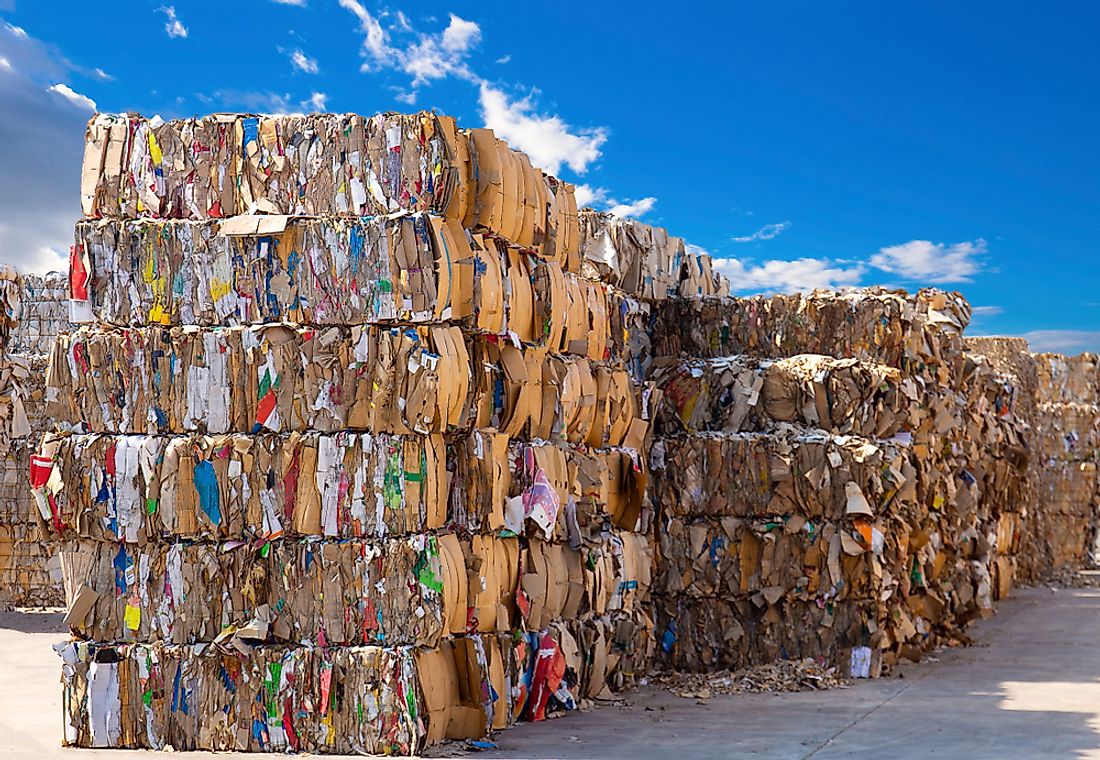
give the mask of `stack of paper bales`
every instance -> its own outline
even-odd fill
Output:
[[[449,117],[419,115],[218,116],[170,122],[100,115],[89,123],[70,287],[81,326],[54,344],[46,387],[60,433],[46,437],[30,471],[43,528],[60,541],[73,640],[63,647],[66,743],[78,745],[222,750],[411,753],[443,738],[465,739],[609,696],[647,671],[654,641],[648,598],[652,572],[645,449],[652,401],[635,367],[649,343],[642,333],[649,300],[690,287],[719,288],[705,257],[685,255],[681,242],[659,273],[651,262],[582,267],[580,224],[571,186],[543,174],[487,130],[460,131]],[[656,291],[641,285],[659,276],[669,282]]]
[[[1039,474],[1037,523],[1032,533],[1035,553],[1047,569],[1056,570],[1077,567],[1095,557],[1096,516],[1100,505],[1100,480],[1096,474],[1100,461],[1100,357],[1087,353],[1072,357],[1045,353],[1034,355],[1038,368],[1038,389],[1037,428]]]
[[[4,308],[3,347],[0,353],[0,605],[23,606],[61,606],[64,602],[59,562],[55,548],[42,542],[32,517],[33,505],[27,479],[29,458],[42,434],[49,428],[45,411],[44,380],[50,345],[57,334],[68,325],[68,305],[66,279],[57,272],[44,276],[17,274],[10,269],[0,274],[0,286]]]
[[[870,288],[839,294],[665,301],[656,311],[651,372],[664,396],[657,417],[662,440],[652,451],[658,504],[658,634],[664,661],[693,670],[754,664],[785,656],[815,656],[835,662],[856,675],[872,674],[899,654],[914,657],[938,638],[992,607],[988,547],[976,539],[984,525],[977,510],[973,468],[951,442],[968,411],[967,363],[961,337],[970,309],[959,295],[926,290],[913,295]],[[727,567],[737,566],[736,583],[725,585],[696,580]],[[991,414],[984,409],[973,413],[984,423]]]

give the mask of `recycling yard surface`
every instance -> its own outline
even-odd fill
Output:
[[[498,750],[481,753],[488,758],[600,758],[604,760],[650,758],[877,758],[965,757],[969,760],[1050,757],[1100,757],[1100,650],[1096,645],[1097,622],[1100,617],[1100,588],[1024,588],[1001,605],[996,616],[971,628],[975,645],[941,651],[918,665],[906,665],[895,675],[875,680],[854,682],[849,688],[781,694],[737,694],[697,701],[647,687],[628,694],[625,702],[518,728],[497,735]],[[0,612],[0,757],[16,760],[54,758],[137,758],[170,754],[137,750],[80,750],[61,748],[59,661],[49,646],[63,638],[60,613]],[[207,753],[169,753],[174,757],[211,756]],[[466,754],[451,746],[443,754]]]

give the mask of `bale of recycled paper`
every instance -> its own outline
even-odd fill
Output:
[[[681,238],[670,236],[666,229],[631,219],[621,219],[610,214],[586,209],[580,213],[581,243],[581,271],[592,277],[613,285],[634,297],[647,300],[660,300],[677,296],[692,298],[729,294],[729,283],[714,271],[709,255],[689,249]]]
[[[856,514],[872,518],[913,506],[915,472],[904,449],[894,444],[807,430],[790,428],[772,433],[705,434],[662,439],[650,454],[656,477],[654,497],[663,515],[702,517],[741,517],[798,514],[804,517],[837,521]]]
[[[74,641],[57,646],[62,660],[64,743],[70,746],[222,751],[281,752],[299,751],[374,754],[411,754],[423,749],[428,735],[414,651],[403,647],[312,648],[308,647],[257,647],[245,656],[209,645],[105,644]]]
[[[44,527],[58,538],[82,538],[140,544],[152,540],[182,539],[239,540],[281,536],[351,538],[419,533],[443,526],[447,513],[445,447],[442,436],[407,436],[305,433],[286,435],[163,436],[49,435],[30,465],[37,510]]]
[[[663,395],[657,418],[660,433],[764,431],[784,422],[801,424],[833,432],[888,439],[904,428],[916,427],[920,419],[918,385],[895,369],[851,359],[837,359],[816,355],[802,355],[774,361],[741,356],[679,361],[656,361],[649,373]]]
[[[577,211],[572,186],[548,177],[532,166],[526,155],[511,149],[488,129],[460,131],[450,117],[424,112],[409,115],[390,113],[371,116],[325,114],[261,116],[228,114],[164,122],[135,116],[98,114],[90,120],[86,133],[81,190],[84,217],[220,218],[249,213],[359,217],[423,211],[441,212],[465,227],[481,226],[553,260],[575,259],[578,243]]]
[[[62,568],[70,604],[82,593],[95,595],[93,604],[69,627],[82,638],[101,641],[189,644],[216,641],[245,653],[258,644],[307,644],[348,646],[370,644],[434,646],[448,631],[448,620],[465,617],[466,573],[462,553],[446,551],[444,538],[422,535],[379,541],[350,541],[324,544],[277,541],[262,546],[159,543],[136,546],[84,541],[61,551]]]
[[[670,299],[657,303],[653,331],[654,354],[659,357],[709,358],[741,354],[764,358],[781,358],[804,354],[819,354],[841,358],[856,358],[898,368],[910,375],[919,370],[937,382],[947,383],[963,349],[961,334],[970,319],[970,307],[960,294],[927,289],[912,295],[877,287],[842,292],[816,291],[806,296],[801,294],[743,298]]]
[[[1049,353],[1033,354],[1037,364],[1039,401],[1047,403],[1072,402],[1088,404],[1100,404],[1100,357],[1091,353],[1084,353],[1070,357]]]
[[[659,571],[654,588],[661,594],[696,598],[753,596],[843,599],[850,598],[887,598],[892,591],[883,580],[884,573],[897,578],[905,574],[916,558],[909,554],[910,527],[906,520],[897,516],[869,520],[860,516],[835,523],[787,515],[756,519],[734,518],[686,520],[670,516],[657,532],[657,564]]]
[[[656,610],[657,661],[686,672],[703,672],[739,668],[770,663],[780,659],[809,657],[839,666],[848,675],[853,649],[867,647],[880,659],[880,645],[887,639],[880,626],[885,614],[874,601],[816,602],[757,599],[738,600],[709,599],[704,603],[689,599],[657,598]]]
[[[67,274],[60,272],[51,272],[44,275],[22,274],[23,293],[18,321],[8,341],[7,350],[12,353],[36,355],[49,355],[53,341],[57,335],[68,330],[70,313]]]

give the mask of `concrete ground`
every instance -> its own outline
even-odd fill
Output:
[[[971,759],[1100,757],[1100,589],[1064,589],[1056,592],[1045,588],[1020,591],[1015,598],[1002,604],[997,616],[972,628],[977,645],[942,652],[937,661],[904,668],[902,676],[861,682],[850,688],[814,693],[720,696],[703,703],[645,690],[632,694],[629,705],[611,706],[542,723],[518,726],[498,735],[499,750],[485,753],[487,760],[518,758],[596,758],[603,760],[679,757],[696,759],[746,757],[765,758],[960,758]],[[126,751],[64,749],[60,747],[59,668],[50,644],[61,639],[59,615],[0,613],[0,757],[14,760],[119,758],[130,760],[155,754]]]

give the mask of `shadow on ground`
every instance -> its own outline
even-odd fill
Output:
[[[0,628],[26,633],[48,633],[53,632],[65,634],[68,630],[63,620],[65,614],[63,610],[51,608],[40,609],[36,608],[16,608],[18,609],[4,611],[0,609]]]

